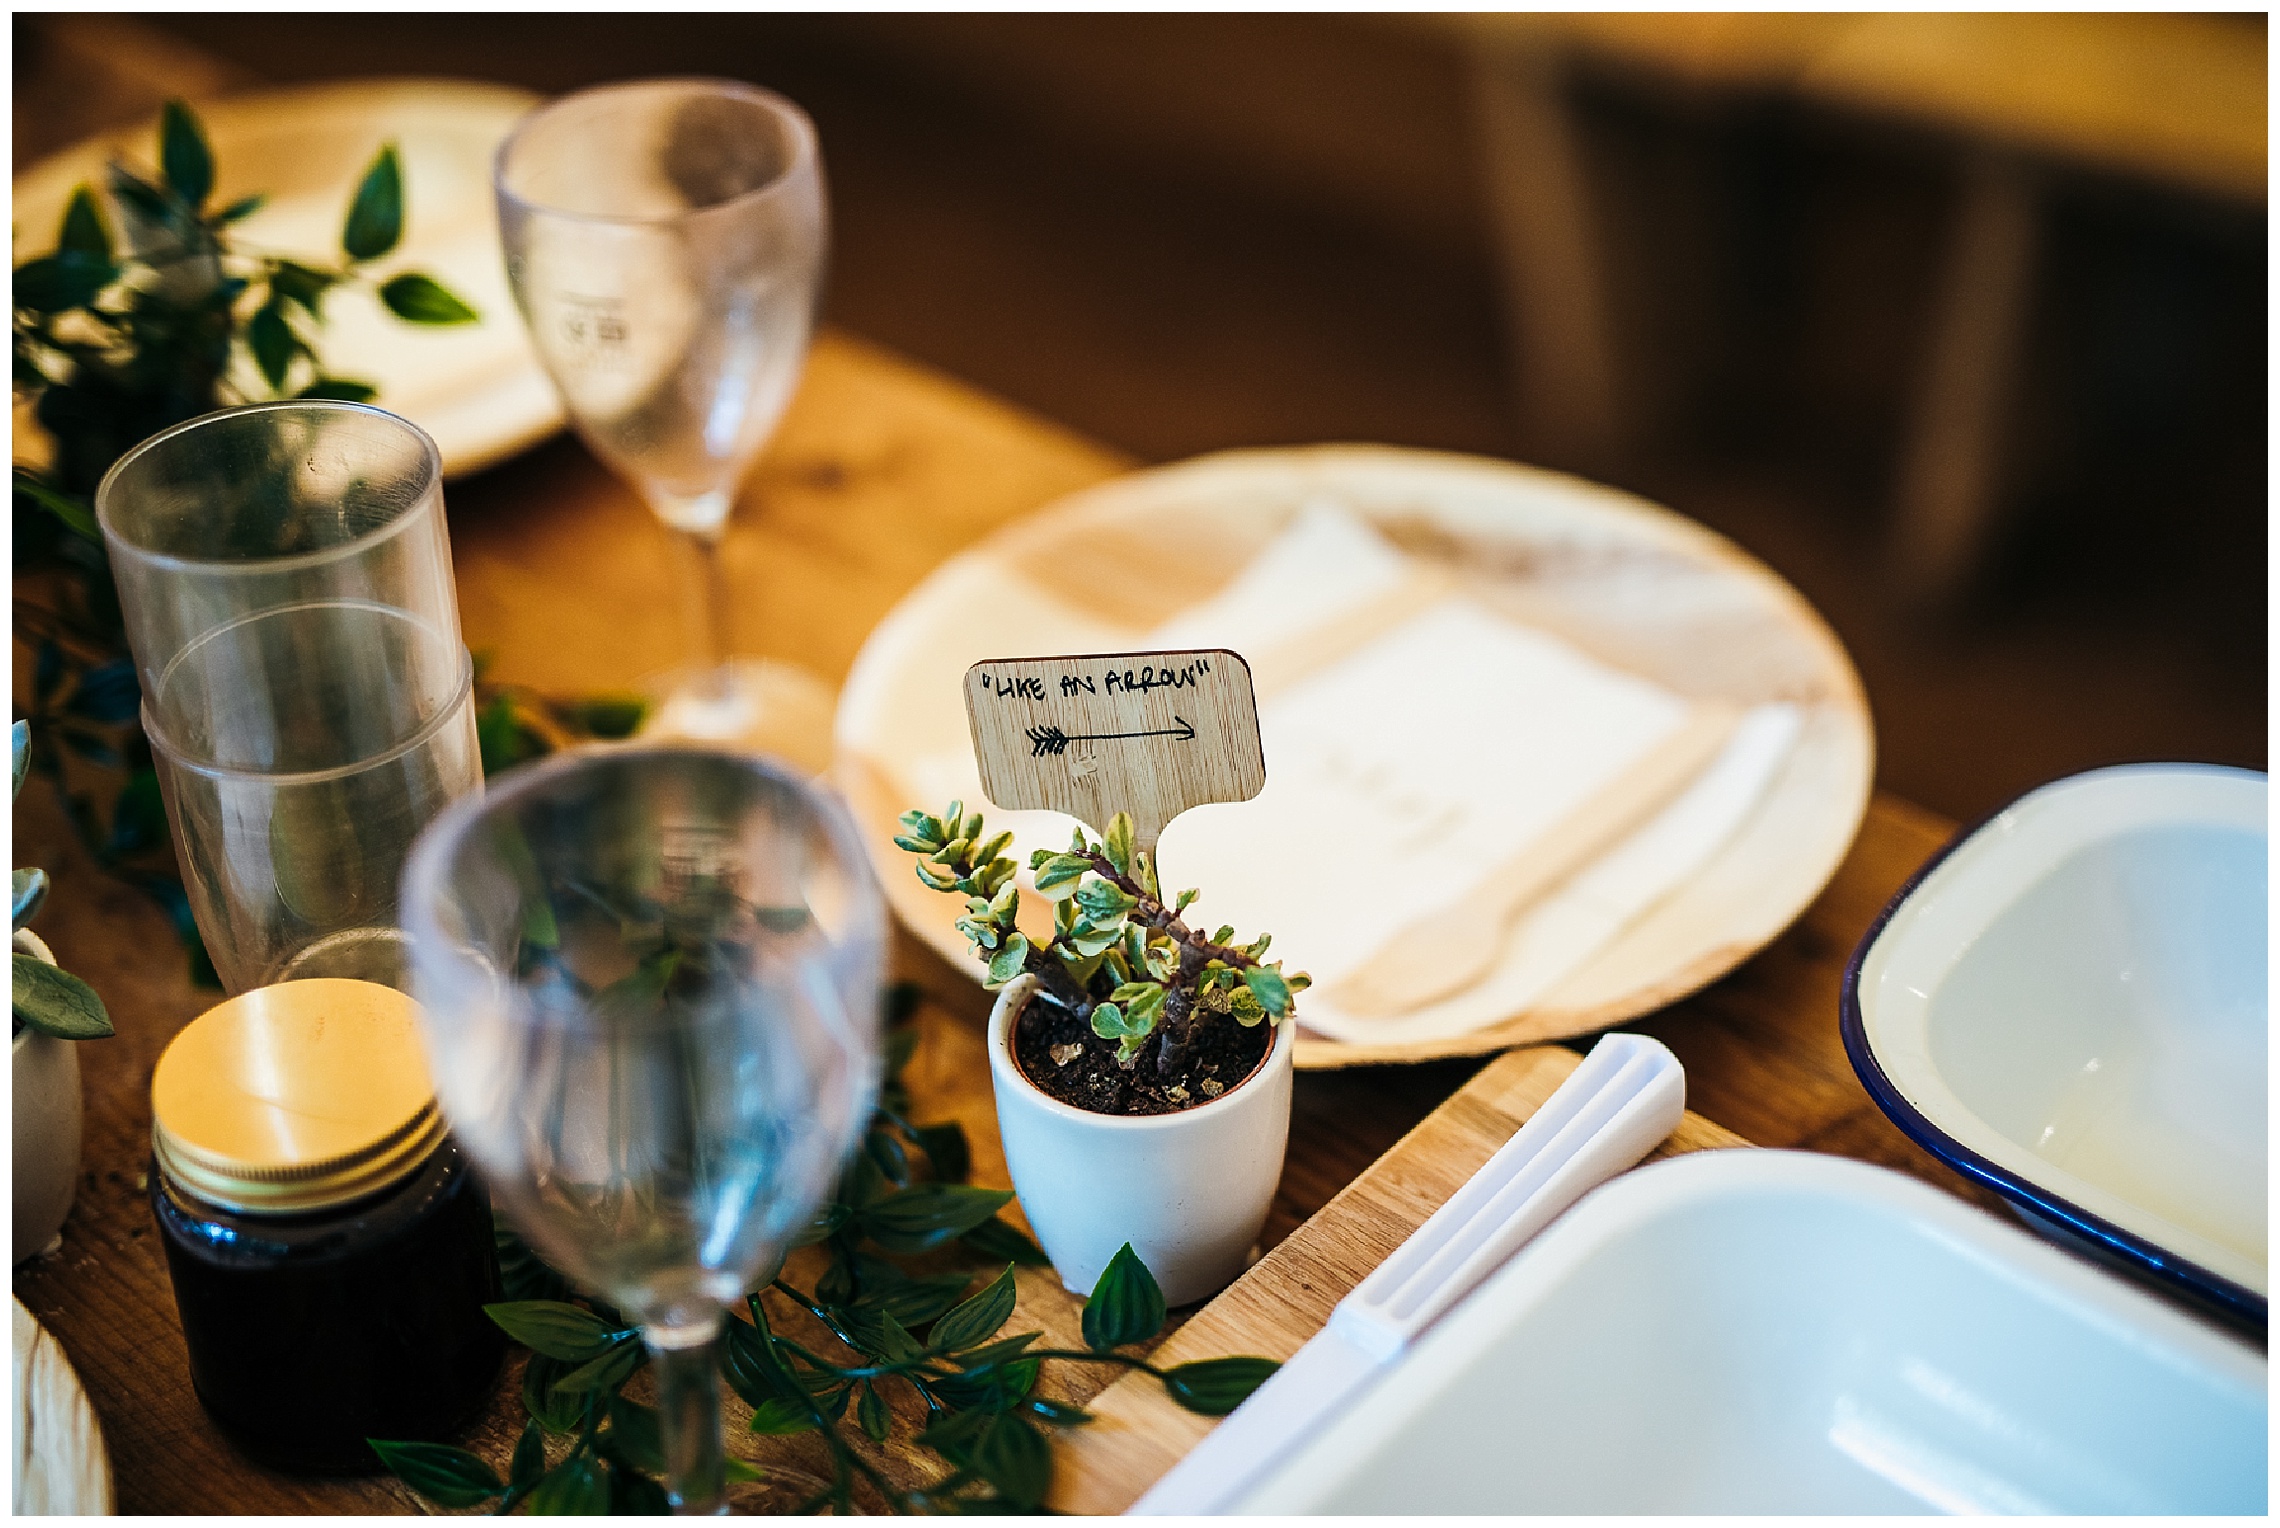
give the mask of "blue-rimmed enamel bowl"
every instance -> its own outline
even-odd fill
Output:
[[[1842,997],[1843,1038],[1853,1065],[1876,1103],[1918,1144],[2010,1200],[2028,1219],[2259,1327],[2267,1320],[2267,783],[2264,774],[2210,766],[2142,764],[2094,771],[2043,786],[1957,839],[1907,884],[1869,930],[1847,968]]]

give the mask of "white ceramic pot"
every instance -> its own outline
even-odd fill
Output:
[[[81,1081],[76,1042],[61,1040],[27,1028],[12,1041],[12,1264],[42,1252],[55,1238],[72,1205],[80,1161],[82,1129]],[[13,933],[12,947],[54,965],[53,955],[36,935],[20,930]]]
[[[1218,1098],[1179,1113],[1140,1117],[1110,1116],[1074,1108],[1045,1095],[1024,1076],[1010,1049],[1013,1021],[1037,989],[1034,977],[1022,976],[1001,990],[990,1020],[988,1046],[1000,1134],[1021,1208],[1066,1287],[1087,1295],[1118,1248],[1129,1241],[1174,1307],[1214,1294],[1244,1270],[1280,1178],[1290,1119],[1294,1039],[1291,1024],[1277,1025],[1268,1055],[1258,1071]]]

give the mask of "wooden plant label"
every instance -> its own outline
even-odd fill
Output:
[[[1265,786],[1265,768],[1250,670],[1243,657],[1223,649],[984,660],[966,671],[965,696],[980,775],[988,800],[1001,809],[1048,808],[1074,817],[1099,833],[1119,809],[1131,815],[1137,843],[1152,853],[1161,828],[1189,806],[1251,799]]]

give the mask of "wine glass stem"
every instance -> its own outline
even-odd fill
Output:
[[[676,1513],[694,1515],[715,1514],[725,1510],[722,1428],[713,1346],[718,1332],[717,1322],[693,1343],[686,1331],[647,1330],[644,1334],[656,1383],[661,1439],[666,1465],[666,1489]]]
[[[676,531],[695,567],[695,598],[689,602],[690,644],[701,668],[696,683],[709,698],[725,700],[730,683],[729,666],[731,654],[728,590],[719,532]]]

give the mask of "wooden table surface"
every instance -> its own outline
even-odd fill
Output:
[[[83,1180],[58,1253],[17,1268],[13,1287],[79,1366],[110,1445],[121,1511],[366,1512],[415,1509],[417,1502],[390,1480],[315,1481],[286,1478],[244,1462],[217,1434],[193,1398],[170,1288],[145,1197],[151,1069],[170,1036],[216,998],[190,986],[169,924],[148,899],[100,873],[77,846],[44,782],[31,782],[17,810],[15,863],[47,866],[55,888],[38,924],[66,967],[88,978],[110,1003],[119,1035],[82,1046],[87,1114]],[[933,566],[1006,521],[1134,465],[1116,453],[841,334],[825,334],[777,441],[752,477],[727,543],[739,648],[798,660],[835,681],[843,677],[869,629]],[[642,505],[571,440],[561,439],[447,491],[465,634],[501,678],[567,694],[626,685],[679,659],[682,628],[670,547]],[[1691,1108],[1756,1143],[1827,1151],[1892,1166],[1969,1197],[1966,1186],[1904,1139],[1875,1108],[1852,1075],[1837,1034],[1837,990],[1843,962],[1878,908],[1953,829],[1944,819],[1882,795],[1831,885],[1786,935],[1723,981],[1634,1027],[1662,1038],[1687,1065]],[[1469,1061],[1299,1075],[1288,1162],[1264,1240],[1273,1247],[1481,1068]],[[897,968],[926,987],[925,1037],[911,1074],[921,1117],[962,1119],[975,1139],[976,1180],[1003,1186],[981,1040],[988,995],[915,941],[898,935]],[[1023,1316],[1056,1327],[1072,1318],[1026,1284]],[[475,1443],[501,1452],[511,1402],[502,1400]],[[1081,1397],[1099,1384],[1076,1378],[1063,1387]]]

